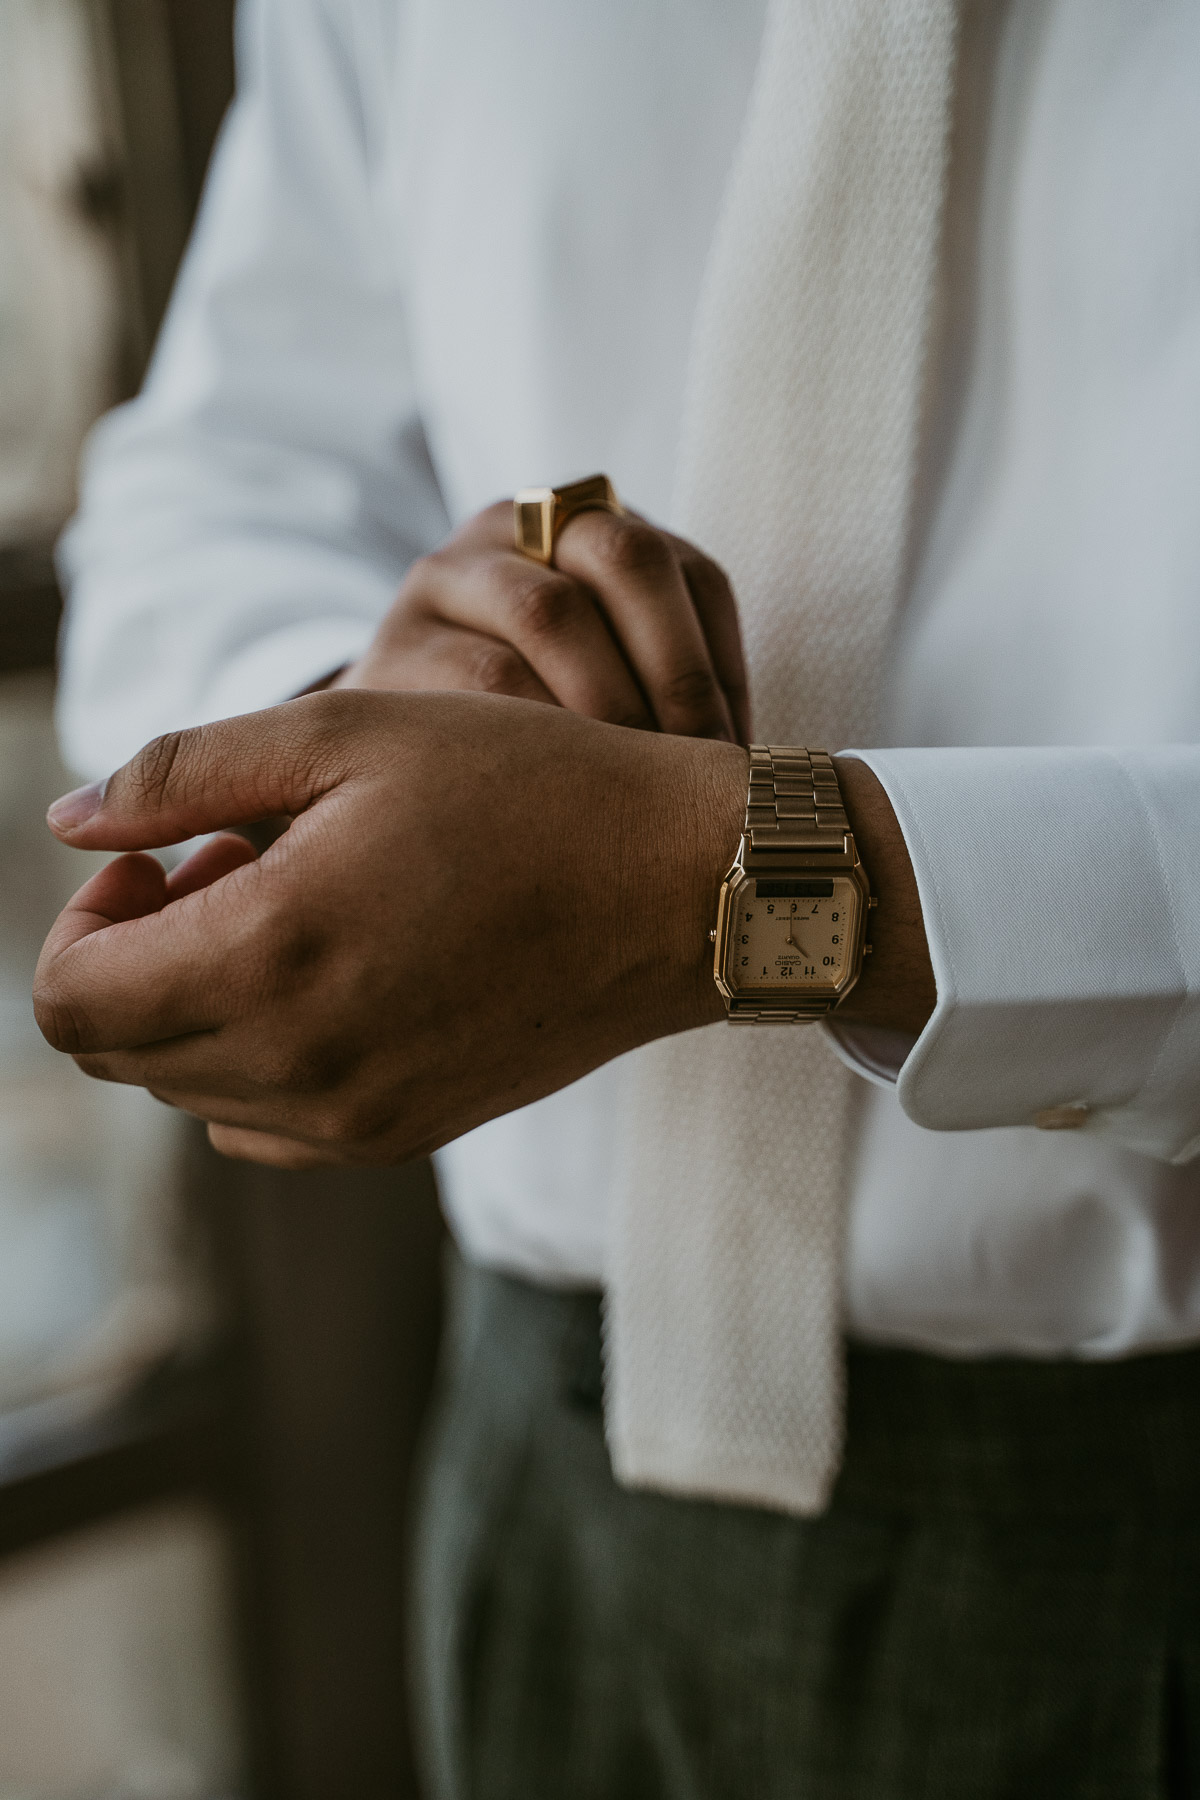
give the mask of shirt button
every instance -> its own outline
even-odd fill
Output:
[[[1078,1128],[1086,1122],[1090,1108],[1084,1103],[1073,1103],[1042,1109],[1035,1114],[1033,1122],[1038,1129],[1047,1130],[1062,1130]]]

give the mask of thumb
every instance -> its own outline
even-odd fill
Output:
[[[146,849],[177,843],[198,835],[282,814],[297,815],[353,773],[353,749],[365,702],[380,697],[348,692],[309,696],[271,709],[165,735],[152,741],[106,781],[75,790],[51,805],[46,820],[56,836],[73,847],[104,850]]]

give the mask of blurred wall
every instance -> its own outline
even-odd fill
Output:
[[[223,1583],[213,1578],[225,1563],[225,1544],[215,1519],[199,1507],[178,1506],[96,1527],[52,1548],[36,1550],[0,1566],[0,1800],[224,1800],[236,1792],[233,1701],[225,1654],[229,1631]]]
[[[85,0],[5,0],[0,7],[0,544],[50,538],[72,508],[79,443],[95,417],[115,396],[122,324],[119,258],[108,223],[112,154],[101,62],[97,55],[97,16]]]

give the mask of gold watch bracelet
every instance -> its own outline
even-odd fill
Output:
[[[834,764],[828,751],[803,747],[751,745],[748,796],[740,864],[747,875],[780,871],[781,865],[851,870],[857,859]],[[727,1012],[730,1024],[762,1025],[813,1022],[828,1016],[838,1002],[824,997],[806,1001],[798,992],[794,1001],[756,1006],[747,1001],[735,1002]]]

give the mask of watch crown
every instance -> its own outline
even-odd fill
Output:
[[[868,943],[863,946],[863,953],[864,957],[873,954],[873,944]]]
[[[879,902],[877,898],[873,896],[870,896],[867,903],[869,909],[874,909],[878,907]]]
[[[717,930],[715,926],[709,930],[708,937],[709,941],[715,943],[717,936]]]

